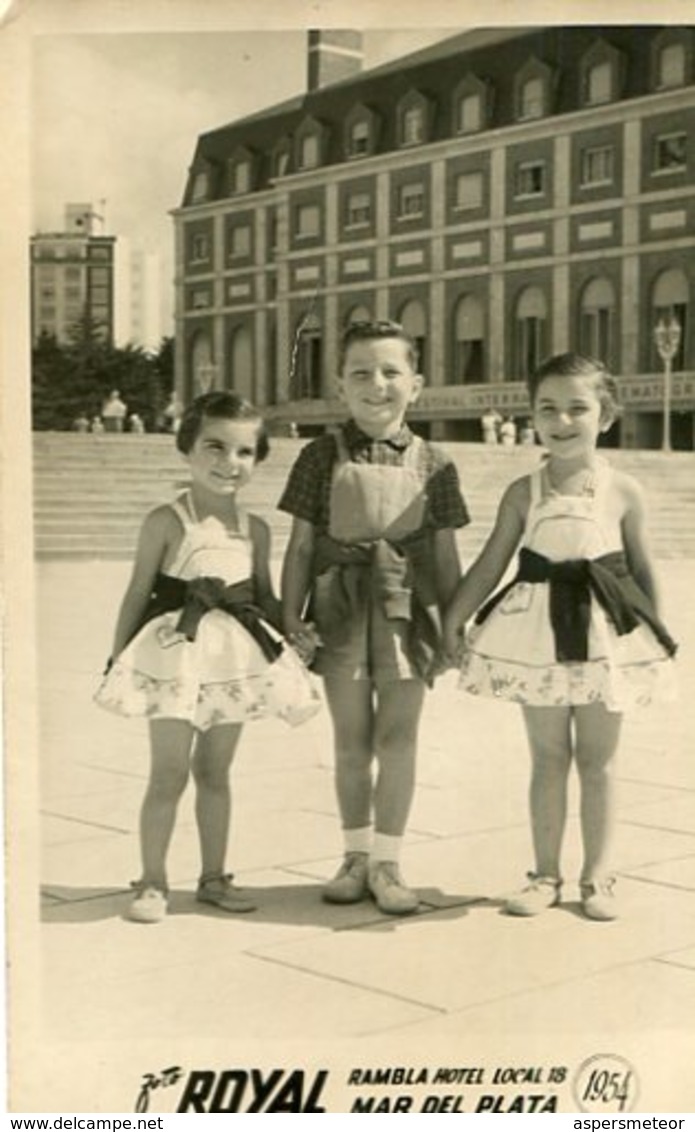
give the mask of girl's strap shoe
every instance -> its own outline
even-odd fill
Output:
[[[531,871],[527,875],[529,884],[518,893],[511,896],[505,901],[504,909],[507,914],[526,917],[535,916],[560,903],[562,883],[561,878],[537,874]]]
[[[233,874],[215,874],[208,876],[201,877],[197,887],[196,900],[200,902],[209,904],[223,911],[231,913],[245,913],[257,911],[257,904],[241,890],[233,884]]]

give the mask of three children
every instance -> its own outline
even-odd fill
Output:
[[[278,507],[292,515],[292,529],[282,569],[281,605],[273,595],[269,569],[269,530],[263,521],[242,511],[236,497],[269,447],[259,413],[232,393],[213,393],[197,399],[184,415],[175,441],[191,465],[191,491],[147,516],[115,633],[113,665],[96,697],[104,708],[149,716],[153,766],[141,818],[142,873],[130,917],[151,922],[166,914],[166,855],[178,801],[193,766],[202,862],[197,898],[230,912],[254,907],[223,870],[229,823],[229,769],[244,721],[272,714],[297,723],[317,711],[319,699],[302,661],[321,675],[334,732],[335,786],[343,837],[343,864],[322,891],[325,901],[349,905],[371,897],[383,913],[403,916],[418,909],[418,895],[400,875],[400,853],[414,792],[418,729],[426,689],[447,665],[461,663],[460,687],[470,692],[522,703],[532,758],[530,805],[535,860],[528,886],[505,905],[510,914],[533,915],[559,902],[568,777],[574,760],[580,779],[584,864],[580,883],[584,912],[594,920],[617,915],[610,858],[614,819],[614,760],[623,708],[652,700],[668,688],[674,645],[656,613],[656,588],[645,536],[644,504],[636,481],[609,468],[596,452],[597,439],[618,414],[615,382],[599,362],[569,354],[550,359],[529,383],[534,424],[548,457],[539,470],[514,482],[504,493],[493,532],[479,557],[462,580],[454,532],[469,521],[455,466],[441,449],[412,433],[404,418],[422,389],[414,344],[397,322],[354,323],[343,336],[337,389],[348,411],[347,423],[304,446],[292,468]],[[519,569],[514,582],[487,602],[520,543]],[[464,642],[463,627],[477,610],[476,626]]]

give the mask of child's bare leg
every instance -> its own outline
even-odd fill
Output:
[[[201,852],[201,871],[203,876],[224,874],[229,835],[231,812],[231,791],[229,779],[229,772],[242,730],[241,724],[226,724],[213,727],[198,735],[192,766],[196,787],[195,809]]]
[[[371,824],[372,796],[372,759],[373,713],[372,692],[369,680],[350,681],[328,676],[325,680],[325,692],[333,723],[335,755],[335,785],[343,829],[364,829]]]
[[[524,706],[523,712],[532,758],[532,771],[529,797],[531,822],[537,874],[544,877],[560,878],[560,858],[567,813],[567,786],[572,756],[571,707],[540,707]]]
[[[379,765],[375,791],[375,833],[399,837],[404,833],[412,802],[415,784],[415,770],[418,730],[424,697],[425,685],[419,680],[412,679],[385,684],[379,691],[374,736],[374,750]]]
[[[613,766],[622,722],[621,714],[608,711],[601,702],[575,707],[575,754],[580,784],[580,810],[584,855],[582,882],[590,881],[606,876],[615,825],[615,796]]]
[[[150,721],[151,766],[150,776],[140,815],[140,836],[143,883],[166,889],[166,857],[172,834],[179,800],[188,781],[190,752],[193,730],[190,724],[181,720],[162,719]]]

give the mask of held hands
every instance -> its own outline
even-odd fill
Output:
[[[285,636],[291,646],[297,653],[304,664],[309,665],[314,658],[317,649],[322,645],[322,641],[313,623],[294,620],[285,622]]]
[[[444,661],[450,667],[458,668],[461,664],[465,647],[465,624],[460,621],[458,617],[450,613],[445,616],[442,637],[442,649]]]

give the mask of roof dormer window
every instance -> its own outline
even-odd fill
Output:
[[[468,134],[477,132],[485,128],[488,124],[488,119],[490,99],[490,89],[487,83],[470,73],[455,88],[453,96],[453,115],[454,129],[457,134]]]
[[[208,199],[209,187],[209,177],[207,171],[198,171],[193,178],[191,193],[191,203],[196,204],[203,203]]]
[[[296,136],[296,160],[297,168],[302,170],[315,168],[321,165],[324,159],[325,143],[327,134],[326,127],[312,117],[307,117],[300,126]]]
[[[375,114],[369,107],[359,104],[348,114],[345,124],[345,151],[347,159],[352,159],[366,156],[375,152],[376,142],[377,119]]]
[[[428,140],[429,126],[429,107],[427,98],[418,91],[412,90],[401,99],[397,106],[397,124],[398,144],[405,147],[422,144]]]
[[[652,85],[655,90],[662,90],[676,88],[686,85],[689,81],[692,72],[693,40],[692,30],[684,27],[665,28],[656,36],[652,45]]]
[[[599,40],[586,53],[580,63],[581,104],[585,106],[597,106],[615,101],[620,95],[622,75],[622,56],[618,50],[604,41]]]
[[[254,154],[246,147],[239,147],[231,156],[227,163],[227,193],[234,196],[248,193],[253,189],[254,174],[256,159]]]
[[[551,99],[553,74],[551,68],[537,59],[533,58],[528,60],[516,77],[515,86],[515,96],[516,116],[518,121],[529,121],[541,118],[549,114],[551,110]]]

